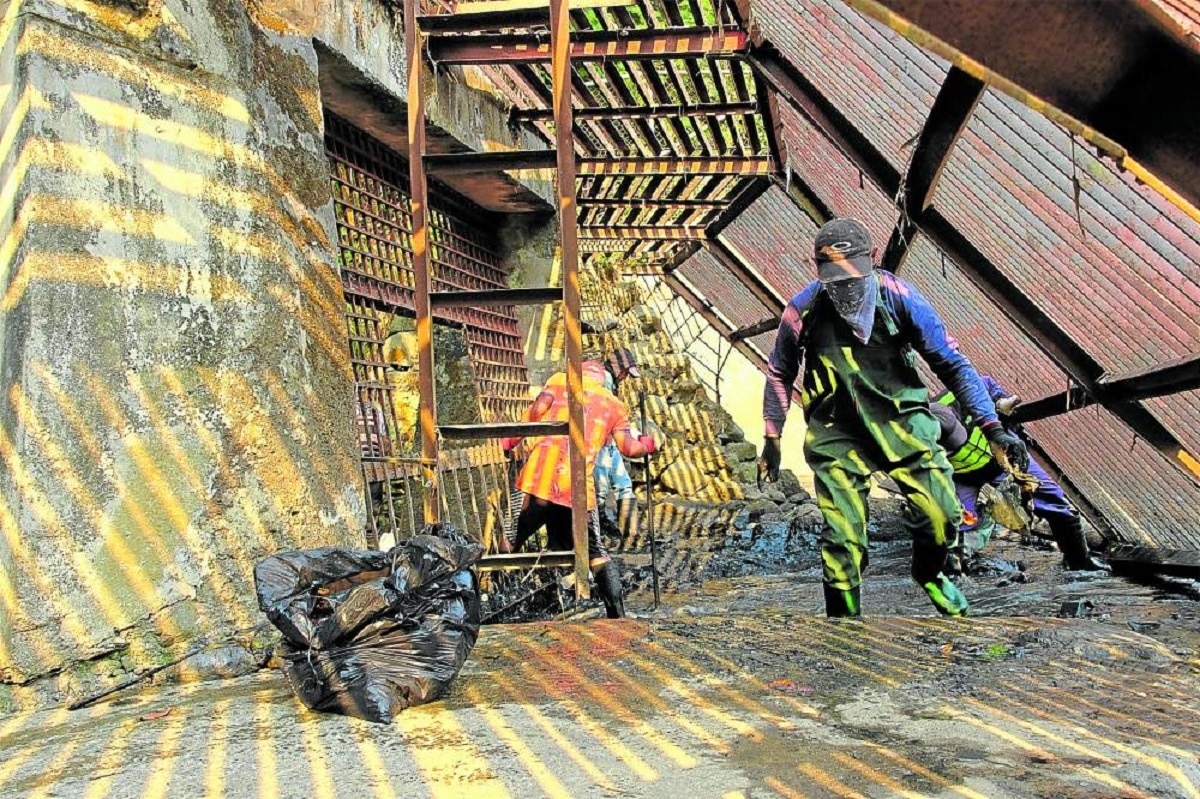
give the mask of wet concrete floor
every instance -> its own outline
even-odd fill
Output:
[[[861,623],[822,619],[817,567],[782,574],[729,577],[666,593],[663,606],[651,612],[645,593],[629,598],[637,619],[613,621],[594,619],[488,627],[446,700],[406,711],[390,726],[307,712],[293,697],[281,673],[270,671],[239,680],[153,688],[76,712],[60,709],[0,717],[0,797],[65,797],[688,797],[1192,797],[1200,795],[1200,704],[1197,700],[1200,604],[1184,585],[1147,586],[1112,577],[1061,572],[1057,554],[999,541],[991,552],[999,564],[1021,562],[1023,572],[1004,568],[962,581],[975,615],[962,621],[934,618],[923,595],[907,579],[908,547],[897,541],[873,550]],[[1063,607],[1082,618],[1057,618]]]

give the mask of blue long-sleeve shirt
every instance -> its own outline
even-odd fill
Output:
[[[974,368],[949,337],[939,316],[933,307],[914,286],[886,271],[878,270],[881,302],[897,321],[901,335],[925,360],[937,376],[955,395],[963,406],[984,429],[998,423],[997,413],[987,387]],[[763,410],[765,431],[768,436],[780,435],[791,403],[792,388],[803,361],[804,329],[822,288],[820,281],[813,281],[794,297],[783,312],[774,348],[768,363]]]

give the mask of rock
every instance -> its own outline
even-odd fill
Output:
[[[732,463],[752,462],[757,460],[758,454],[757,448],[752,442],[743,441],[731,443],[725,446],[725,453],[728,460]]]
[[[585,319],[581,320],[581,329],[584,334],[595,334],[612,331],[618,328],[619,324],[618,320],[612,317],[600,317],[593,319]]]
[[[747,485],[757,485],[758,475],[757,464],[751,461],[747,462],[731,464],[731,469],[736,479],[740,482]]]
[[[763,518],[765,514],[777,514],[778,510],[775,503],[767,499],[756,499],[749,502],[746,509],[748,513],[751,522],[757,521]]]
[[[718,440],[723,444],[745,441],[744,431],[735,423],[730,419],[727,427],[721,427],[718,432]],[[722,420],[714,420],[718,422]]]
[[[818,506],[811,504],[800,505],[791,515],[790,528],[794,533],[813,533],[819,531],[825,524],[824,517]]]
[[[787,498],[783,492],[777,489],[768,489],[766,492],[766,498],[773,502],[780,504],[786,502]]]
[[[789,469],[781,469],[778,487],[788,498],[795,502],[803,502],[809,500],[810,496],[804,488],[793,471]],[[799,499],[792,499],[799,496]]]
[[[682,379],[675,383],[667,400],[668,404],[692,404],[704,390],[702,385],[694,381]]]

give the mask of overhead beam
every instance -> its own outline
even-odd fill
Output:
[[[1048,314],[1024,292],[932,205],[921,214],[918,227],[941,250],[953,259],[967,278],[983,293],[1049,357],[1089,394],[1096,397],[1097,385],[1104,372],[1103,367],[1050,318]],[[885,156],[834,104],[772,47],[768,45],[754,48],[749,57],[750,63],[773,88],[799,111],[867,177],[888,196],[896,196],[903,178]],[[1143,407],[1135,403],[1108,402],[1105,406],[1140,437],[1153,446],[1175,467],[1195,482],[1200,483],[1200,460],[1185,449],[1174,436]]]
[[[663,158],[580,158],[576,160],[577,176],[628,175],[768,175],[775,166],[769,157],[669,157]],[[427,154],[424,160],[426,171],[431,174],[446,175],[501,171],[516,171],[554,169],[557,164],[556,150],[514,150],[504,151]]]
[[[770,180],[766,178],[758,178],[745,181],[745,185],[737,195],[722,213],[719,218],[710,224],[707,229],[709,238],[715,239],[719,235],[756,200],[771,186]]]
[[[694,210],[719,210],[729,207],[729,203],[709,200],[632,197],[600,198],[581,197],[578,202],[581,208],[681,209]]]
[[[458,2],[453,13],[418,15],[418,28],[427,33],[464,33],[534,25],[549,26],[550,20],[548,0],[488,0],[484,2]],[[634,0],[571,0],[571,10],[610,8],[629,6]]]
[[[574,112],[574,120],[609,120],[741,115],[757,113],[760,105],[754,101],[729,103],[674,104],[647,106],[621,106],[576,108]],[[540,108],[536,109],[514,109],[511,113],[511,119],[518,122],[551,120],[553,116],[552,109]]]
[[[579,236],[581,240],[625,240],[632,239],[670,241],[703,240],[706,236],[705,230],[699,227],[643,226],[628,226],[586,227],[579,228]]]
[[[986,88],[986,83],[956,67],[951,67],[941,87],[919,135],[898,193],[900,216],[885,248],[880,266],[889,271],[899,271],[919,228],[920,215],[931,205],[941,175],[961,134],[966,127]]]
[[[1106,377],[1098,381],[1092,394],[1078,386],[1019,405],[1014,412],[1014,418],[1021,422],[1037,421],[1099,402],[1108,404],[1135,402],[1160,396],[1200,389],[1200,356],[1190,355],[1165,364],[1113,377]]]
[[[706,28],[674,28],[627,31],[573,31],[569,49],[571,60],[580,62],[618,59],[633,60],[698,57],[743,53],[747,48],[747,35],[742,31],[717,31]],[[436,64],[475,65],[545,62],[550,60],[550,47],[544,36],[530,33],[507,33],[470,36],[451,35],[430,37],[427,47],[428,58]]]
[[[751,338],[777,330],[780,322],[780,317],[776,316],[772,316],[750,325],[744,326],[733,331],[729,336],[729,340],[733,343]]]

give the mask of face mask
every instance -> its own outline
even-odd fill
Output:
[[[869,340],[873,326],[878,293],[876,273],[872,273],[864,278],[854,278],[824,283],[823,287],[839,316],[850,325],[858,339],[864,343]]]

